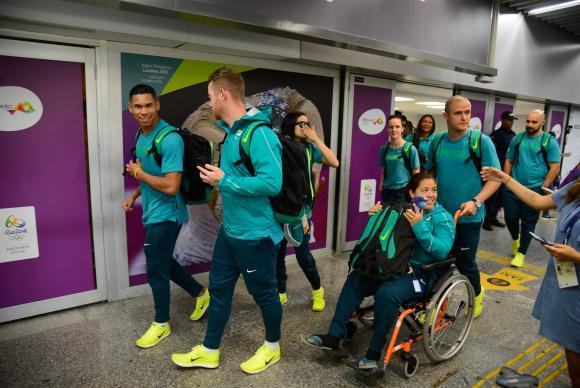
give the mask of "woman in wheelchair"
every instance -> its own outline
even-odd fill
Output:
[[[421,265],[446,260],[453,244],[455,233],[453,217],[437,202],[437,187],[435,177],[430,173],[425,171],[413,176],[407,187],[407,191],[411,198],[420,196],[426,199],[423,210],[419,211],[416,205],[404,212],[404,216],[410,223],[416,241],[410,261],[411,270],[390,280],[382,281],[364,275],[354,270],[348,276],[343,287],[327,334],[309,334],[304,339],[306,343],[319,349],[338,350],[340,340],[347,334],[347,325],[353,314],[364,298],[373,295],[375,300],[374,313],[374,326],[372,338],[365,355],[358,362],[358,368],[365,370],[376,369],[390,329],[397,320],[399,309],[405,303],[422,298],[427,284],[433,285],[436,281],[437,274],[422,270]],[[370,216],[381,209],[380,201],[369,211]]]

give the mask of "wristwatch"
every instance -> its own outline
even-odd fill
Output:
[[[481,208],[482,204],[482,202],[476,198],[471,199],[475,204],[476,208]]]

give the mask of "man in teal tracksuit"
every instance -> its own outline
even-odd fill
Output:
[[[529,189],[543,195],[542,186],[549,187],[558,175],[560,168],[560,156],[559,147],[555,139],[541,129],[545,122],[544,113],[538,110],[534,110],[528,114],[526,121],[526,132],[519,134],[511,140],[504,166],[504,172]],[[513,241],[512,245],[513,257],[511,265],[515,267],[522,267],[525,262],[525,255],[531,241],[530,232],[534,232],[540,213],[528,206],[514,195],[511,191],[504,188],[503,195],[503,201],[506,225]]]
[[[269,119],[257,109],[253,108],[246,112],[244,101],[245,86],[242,76],[229,68],[221,68],[210,75],[208,89],[211,107],[218,124],[227,134],[221,153],[220,168],[209,165],[199,167],[202,179],[216,188],[221,192],[223,203],[223,223],[216,240],[209,280],[209,287],[212,299],[208,311],[208,326],[203,344],[195,346],[190,353],[172,355],[173,362],[182,367],[218,368],[219,364],[221,339],[230,314],[235,284],[241,273],[248,290],[260,308],[265,326],[265,342],[250,359],[240,364],[241,369],[248,374],[259,373],[280,360],[280,334],[282,310],[276,286],[276,257],[277,247],[283,237],[282,228],[276,220],[268,197],[279,193],[282,185],[282,174],[281,159],[282,147],[276,135],[268,125]],[[254,171],[252,175],[240,159],[240,141],[250,141],[249,155]],[[246,129],[258,123],[251,137]]]
[[[126,166],[126,171],[139,182],[139,186],[123,203],[124,211],[131,212],[137,198],[142,195],[143,214],[142,218],[146,233],[144,251],[146,258],[148,282],[152,290],[155,309],[155,320],[145,334],[136,341],[137,347],[148,348],[154,346],[171,333],[169,322],[170,294],[170,280],[174,281],[193,297],[197,297],[195,310],[189,319],[198,321],[204,314],[209,304],[209,293],[184,270],[173,257],[174,248],[181,226],[188,218],[184,200],[180,192],[181,176],[183,169],[184,142],[177,133],[170,132],[176,129],[159,117],[160,104],[154,89],[148,85],[140,84],[132,88],[129,96],[130,100],[128,108],[140,128],[136,146],[136,161],[131,160]],[[151,152],[153,141],[162,159],[160,165]]]
[[[485,209],[482,205],[499,187],[500,183],[488,181],[483,185],[475,163],[471,156],[469,141],[472,129],[468,128],[471,115],[471,104],[467,98],[457,95],[447,99],[444,116],[447,121],[448,131],[437,135],[431,145],[426,168],[434,172],[437,176],[438,200],[445,209],[452,214],[461,209],[461,217],[458,222],[452,254],[457,260],[456,264],[460,272],[468,278],[474,289],[476,296],[475,317],[481,313],[483,304],[484,290],[481,286],[479,270],[476,261],[476,255],[479,243],[482,222],[485,214]],[[499,168],[499,162],[494,145],[490,138],[484,134],[480,134],[478,147],[481,155],[481,166],[488,166]]]

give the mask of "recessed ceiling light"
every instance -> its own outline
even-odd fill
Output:
[[[401,97],[397,96],[396,98],[395,96],[395,101],[399,101],[403,102],[408,101],[414,101],[414,99],[413,98]]]
[[[444,108],[444,106],[438,105],[429,105],[426,107],[434,109],[438,109],[440,110]]]
[[[439,106],[443,106],[446,104],[442,102],[418,102],[415,104],[422,105],[429,105],[433,106],[437,105]]]
[[[573,1],[569,1],[561,3],[543,7],[540,7],[532,10],[527,14],[532,15],[536,15],[540,14],[559,10],[571,7],[578,5],[580,5],[580,0],[575,0]]]

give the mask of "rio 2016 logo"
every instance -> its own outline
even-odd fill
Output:
[[[29,128],[35,125],[41,118],[43,114],[43,106],[39,97],[32,90],[17,86],[0,86],[0,131],[17,131]]]
[[[16,216],[12,215],[11,215],[6,218],[5,223],[6,228],[10,228],[12,227],[19,228],[23,228],[27,225],[26,224],[25,220],[17,218]]]
[[[11,215],[6,218],[4,224],[6,228],[4,235],[10,240],[15,241],[21,241],[25,238],[28,233],[28,229],[26,227],[26,221],[13,215]]]

